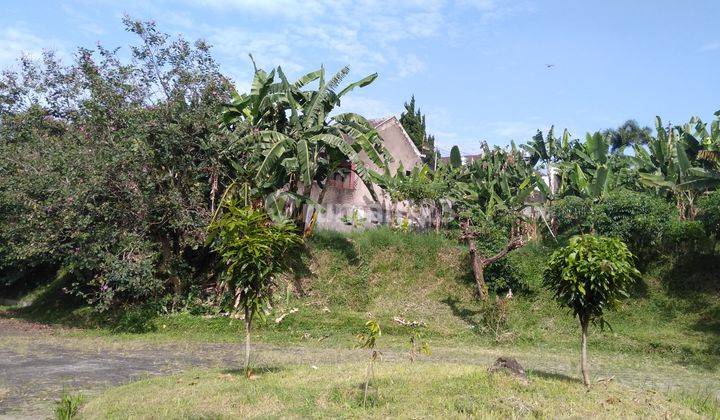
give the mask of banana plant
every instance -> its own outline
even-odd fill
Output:
[[[584,197],[596,199],[603,197],[611,190],[614,173],[611,164],[612,156],[610,152],[610,145],[606,137],[599,132],[593,134],[587,133],[585,140],[579,147],[572,151],[576,157],[573,161],[563,164],[568,174],[568,184],[565,189],[565,193],[573,193]]]
[[[675,199],[677,208],[682,219],[694,219],[696,211],[694,203],[699,191],[696,182],[701,168],[693,167],[690,156],[697,153],[699,145],[696,138],[689,132],[689,127],[664,127],[660,118],[656,116],[656,126],[657,136],[648,138],[647,150],[641,146],[635,145],[635,160],[638,167],[640,179],[642,184],[659,192],[663,192]]]
[[[520,146],[528,155],[529,160],[532,165],[537,165],[548,174],[548,185],[550,193],[547,197],[550,199],[561,190],[563,180],[569,172],[563,170],[568,166],[564,163],[570,161],[574,158],[574,151],[578,146],[576,141],[571,140],[571,133],[565,128],[560,138],[555,137],[554,132],[554,126],[551,126],[546,135],[539,131],[533,137],[529,143]],[[560,180],[556,179],[555,174],[559,175]]]
[[[463,178],[455,190],[455,196],[460,212],[462,237],[468,244],[471,266],[480,297],[485,300],[488,295],[484,272],[489,265],[503,258],[511,251],[523,246],[526,242],[521,226],[525,218],[523,211],[528,205],[528,198],[537,188],[544,193],[548,193],[548,187],[530,163],[524,160],[521,153],[514,149],[509,152],[498,148],[491,150],[484,144],[484,155],[467,168]],[[499,252],[491,256],[480,255],[476,241],[478,234],[472,227],[473,223],[492,223],[502,217],[510,217],[512,226],[507,243]]]
[[[714,113],[715,118],[710,124],[710,130],[708,130],[707,125],[697,117],[693,117],[688,124],[683,126],[683,132],[690,136],[693,142],[692,144],[698,148],[696,155],[697,160],[708,169],[720,170],[720,110]]]
[[[271,201],[281,197],[290,197],[297,203],[321,204],[325,191],[325,181],[344,166],[355,172],[373,195],[370,172],[359,155],[364,152],[375,165],[383,166],[389,156],[374,128],[363,116],[353,113],[343,113],[330,117],[331,113],[339,106],[343,97],[355,88],[367,86],[376,79],[377,74],[372,74],[337,91],[350,70],[346,66],[327,80],[324,67],[309,73],[290,83],[280,66],[268,73],[262,70],[256,70],[250,92],[246,94],[235,94],[231,103],[224,107],[221,123],[238,136],[238,142],[254,144],[261,158],[254,169],[254,182],[274,191]],[[309,198],[314,184],[321,189],[316,203]],[[309,87],[317,81],[316,88]]]
[[[693,117],[688,125],[684,126],[684,131],[688,133],[694,128],[692,136],[699,148],[696,155],[697,162],[699,166],[691,167],[689,171],[691,178],[683,183],[683,187],[693,188],[701,191],[716,188],[720,185],[720,111],[717,111],[708,131],[707,124],[703,123],[699,118]]]

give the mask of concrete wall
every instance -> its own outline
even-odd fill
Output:
[[[344,185],[326,185],[326,191],[323,200],[324,211],[318,215],[317,228],[345,231],[360,227],[370,227],[389,224],[391,204],[389,197],[378,186],[373,186],[378,201],[373,200],[371,193],[362,181],[358,179],[354,173],[349,177],[354,177],[354,182],[336,183]],[[407,171],[418,165],[422,164],[422,156],[395,117],[391,117],[380,121],[374,121],[376,129],[385,147],[394,160],[389,164],[392,174],[396,172],[401,163]],[[407,203],[399,203],[397,214],[398,219],[407,218],[419,228],[424,228],[429,226],[432,220],[432,210],[422,206],[411,206]],[[369,169],[376,171],[382,171],[363,152],[360,156],[362,160]],[[316,200],[319,196],[319,188],[314,186],[311,196]]]

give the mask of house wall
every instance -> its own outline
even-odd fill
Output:
[[[356,227],[370,227],[380,225],[389,224],[391,201],[380,187],[373,186],[378,201],[373,200],[371,193],[361,180],[355,179],[354,188],[344,188],[333,185],[327,185],[322,205],[325,210],[318,215],[317,226],[321,229],[329,229],[339,231],[348,231]],[[390,155],[394,158],[389,166],[392,173],[396,172],[401,163],[407,171],[418,165],[422,164],[422,157],[396,118],[392,117],[376,123],[376,129]],[[407,217],[421,227],[428,227],[431,221],[431,209],[424,209],[417,206],[412,207],[405,203],[401,203],[398,207],[398,218]],[[376,171],[382,171],[363,152],[360,156],[362,160],[369,169]],[[319,196],[319,188],[314,185],[312,196],[316,200]],[[355,214],[354,223],[348,223],[347,219],[352,219]]]

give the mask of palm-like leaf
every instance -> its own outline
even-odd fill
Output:
[[[273,168],[280,160],[287,151],[293,147],[293,140],[284,134],[274,131],[264,131],[248,136],[261,143],[264,149],[264,158],[258,169],[256,178],[259,179],[265,178],[271,172]]]
[[[298,164],[301,177],[300,178],[303,183],[307,186],[311,185],[313,176],[312,175],[312,165],[310,155],[309,147],[307,141],[303,139],[304,140],[299,140],[296,144],[296,148]]]

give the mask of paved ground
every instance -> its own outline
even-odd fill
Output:
[[[243,348],[234,344],[192,343],[156,343],[123,340],[114,342],[106,337],[93,338],[75,334],[68,330],[58,329],[14,319],[0,319],[0,418],[44,418],[51,414],[54,403],[65,391],[92,395],[109,387],[155,375],[165,375],[199,367],[219,367],[230,369],[239,367]],[[285,364],[310,364],[337,363],[363,359],[367,353],[348,349],[318,349],[299,347],[281,347],[266,345],[254,345],[254,366]]]
[[[239,367],[242,348],[238,344],[149,342],[140,340],[113,340],[107,337],[93,337],[68,330],[58,329],[14,319],[0,318],[0,418],[46,418],[52,414],[53,404],[64,391],[92,396],[109,387],[154,375],[163,375],[197,367],[218,367],[230,369]],[[710,393],[720,400],[720,376],[717,372],[682,366],[661,360],[639,356],[604,354],[591,354],[592,370],[596,379],[613,377],[617,381],[636,387],[664,391],[677,391]],[[423,358],[422,363],[438,361],[476,364],[487,366],[499,355],[516,356],[527,369],[537,375],[577,381],[577,358],[575,353],[537,349],[521,351],[469,348],[434,348],[432,356]],[[274,366],[286,364],[323,364],[362,360],[367,357],[367,351],[360,350],[256,345],[253,350],[255,366]],[[407,358],[405,353],[385,351],[383,360],[389,361]]]

